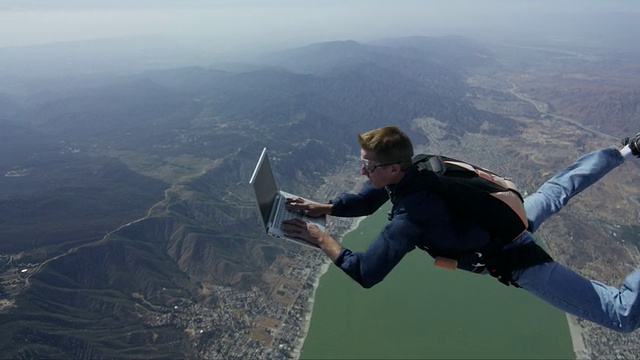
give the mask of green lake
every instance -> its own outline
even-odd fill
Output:
[[[575,359],[567,319],[565,314],[520,289],[505,286],[489,276],[477,275],[458,270],[452,271],[435,267],[431,258],[420,250],[414,250],[382,282],[370,289],[364,289],[333,265],[322,277],[316,293],[313,313],[307,338],[302,348],[300,359],[446,359],[474,358],[497,359]],[[364,250],[385,223],[388,206],[361,222],[359,227],[344,237],[343,245],[353,250]]]

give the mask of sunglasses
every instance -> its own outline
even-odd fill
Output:
[[[362,163],[362,167],[369,173],[375,172],[374,171],[378,168],[401,163],[399,162],[394,162],[382,164],[377,164],[369,160],[361,158]]]

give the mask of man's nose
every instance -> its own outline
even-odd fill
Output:
[[[368,173],[368,172],[363,164],[362,166],[361,164],[360,170],[360,174],[363,175],[367,175]]]

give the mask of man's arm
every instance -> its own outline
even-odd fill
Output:
[[[382,231],[364,252],[355,252],[343,247],[333,263],[364,288],[370,288],[383,280],[403,258],[406,254],[415,248],[417,239],[420,231],[418,227],[405,221],[394,218],[393,220],[384,227]]]
[[[356,194],[352,193],[344,193],[335,198],[328,204],[323,204],[305,200],[301,198],[288,198],[286,204],[288,211],[295,212],[314,218],[329,215],[341,217],[353,217],[366,216],[372,214],[381,206],[389,200],[387,191],[383,188],[376,188],[372,186],[369,180],[367,180],[360,191]]]
[[[321,236],[318,237],[317,243],[326,255],[334,262],[338,257],[340,253],[343,248],[340,243],[327,234],[323,232]]]
[[[346,248],[343,248],[341,244],[319,228],[314,224],[298,219],[294,219],[283,222],[282,229],[285,235],[299,238],[319,246],[328,257],[349,276],[365,288],[369,288],[383,280],[386,276],[408,252],[415,248],[415,241],[420,238],[418,227],[403,220],[394,220],[386,226],[365,252],[354,252]]]
[[[331,201],[332,205],[332,211],[331,215],[342,217],[352,217],[367,216],[373,213],[389,200],[389,196],[385,188],[376,188],[371,184],[370,180],[367,179],[358,193],[343,193]]]

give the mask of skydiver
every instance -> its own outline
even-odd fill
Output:
[[[441,197],[431,191],[414,192],[394,203],[393,194],[416,177],[417,169],[412,165],[413,147],[409,137],[395,126],[385,126],[358,135],[362,164],[360,172],[368,178],[361,190],[357,194],[343,193],[327,204],[307,202],[301,199],[292,199],[288,207],[301,211],[312,217],[328,215],[343,217],[356,217],[370,215],[391,198],[393,204],[389,221],[365,252],[355,252],[343,247],[339,242],[313,224],[297,219],[284,222],[282,228],[287,236],[297,237],[318,245],[335,264],[363,287],[369,288],[382,281],[407,253],[417,247],[430,249],[434,253],[468,253],[470,249],[480,248],[490,242],[489,233],[452,212]],[[532,235],[548,217],[558,212],[573,197],[621,164],[630,156],[640,157],[640,133],[630,140],[626,138],[621,149],[611,147],[588,153],[544,183],[539,189],[524,200],[529,226],[525,232],[484,260],[493,263],[500,273],[492,274],[506,283],[522,288],[561,310],[619,332],[632,332],[640,326],[640,270],[633,271],[625,279],[621,287],[617,288],[587,279],[553,260],[536,244]],[[482,274],[490,274],[487,268],[478,268],[472,259],[461,256],[454,267]],[[523,260],[532,258],[536,261]]]

